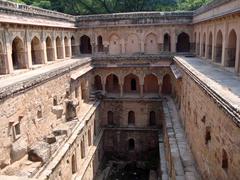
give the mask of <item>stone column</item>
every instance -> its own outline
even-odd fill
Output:
[[[140,49],[141,48],[140,50],[142,54],[143,52],[144,54],[145,48],[144,39],[143,41],[142,39],[140,43],[141,43]]]
[[[240,62],[240,42],[238,39],[236,47],[236,61],[235,68],[235,72],[239,73],[240,69],[239,70]],[[235,32],[237,33],[237,37],[240,37],[240,32],[238,31],[239,32]]]
[[[65,47],[64,36],[62,32],[61,42],[62,50],[62,58],[65,59],[66,57]]]
[[[140,84],[140,97],[143,97],[144,95],[144,85],[142,84]]]
[[[216,48],[215,50],[216,42],[216,26],[214,27],[213,36],[212,49],[212,58],[211,58],[214,63],[216,60],[215,58],[216,54]]]
[[[43,57],[42,61],[45,65],[47,62],[47,51],[45,37],[42,37],[42,41],[41,39],[42,43],[41,41],[42,51],[43,51],[42,54],[42,59]]]
[[[123,84],[120,84],[120,97],[123,97]]]
[[[4,31],[4,33],[6,41],[6,60],[5,58],[6,62],[6,69],[7,67],[6,73],[11,73],[15,70],[13,69],[12,54],[12,44],[11,44],[9,35],[8,31]]]
[[[56,36],[54,31],[54,33],[52,42],[53,44],[53,49],[54,53],[53,51],[54,56],[54,60],[57,60],[57,55],[56,42]]]
[[[158,85],[159,87],[159,96],[162,96],[162,93],[161,88],[162,90],[161,86],[162,82],[159,81]]]
[[[227,53],[226,55],[227,51],[226,49],[227,45],[227,41],[228,27],[226,21],[224,24],[224,31],[221,33],[223,33],[223,37],[222,52],[222,58],[221,63],[222,61],[222,66],[227,66],[227,58],[226,57]]]
[[[172,36],[171,41],[171,51],[172,53],[176,53],[176,49],[177,37],[174,29],[171,34],[171,38]]]
[[[30,31],[26,30],[26,36],[25,43],[26,41],[25,51],[27,55],[27,59],[26,57],[27,61],[27,62],[26,65],[27,63],[27,68],[31,68],[32,66],[32,62],[31,47],[31,40],[29,36],[29,32]]]

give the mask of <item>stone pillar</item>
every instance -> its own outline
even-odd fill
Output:
[[[176,30],[172,31],[171,36],[172,37],[171,40],[171,51],[172,53],[176,53],[176,49],[177,37],[175,31]]]
[[[41,51],[43,51],[42,54],[43,54],[42,57],[43,58],[42,61],[45,65],[47,62],[47,51],[45,37],[42,37],[42,40],[41,45],[43,50]]]
[[[159,81],[158,85],[159,87],[159,96],[162,96],[162,87],[161,89],[162,85],[161,87],[162,82]]]
[[[215,49],[216,43],[216,26],[214,27],[213,36],[212,49],[212,61],[215,62],[216,61],[215,56],[216,58],[216,47]]]
[[[227,45],[227,41],[228,27],[226,21],[224,24],[224,31],[221,33],[223,33],[223,37],[222,52],[222,58],[221,63],[222,61],[222,66],[227,66],[227,60],[226,56],[227,50],[226,49]]]
[[[143,97],[144,95],[144,85],[142,84],[140,84],[140,97]]]
[[[27,63],[27,68],[32,68],[32,62],[31,47],[31,40],[29,36],[29,32],[30,31],[26,30],[26,41],[25,39],[26,42],[25,51],[27,55],[27,59],[26,57],[27,61],[27,62],[26,65]]]
[[[57,60],[57,55],[56,42],[56,36],[54,31],[54,33],[52,42],[53,44],[53,48],[54,54],[53,52],[54,56],[54,60]]]
[[[15,70],[13,68],[12,55],[12,45],[10,41],[10,37],[8,32],[6,31],[4,31],[4,33],[6,41],[6,60],[5,58],[6,62],[6,69],[7,67],[6,73],[11,73]]]
[[[121,41],[121,52],[122,50],[121,54],[125,54],[126,53],[125,48],[125,43],[123,39]]]
[[[120,84],[120,97],[123,97],[123,84]]]
[[[65,59],[66,57],[65,47],[64,36],[62,32],[61,42],[62,50],[62,58]]]
[[[240,65],[240,41],[239,40],[235,43],[237,43],[236,48],[236,61],[235,68],[235,72],[239,73],[240,71],[239,67]],[[237,33],[237,37],[240,37],[240,32],[238,31],[239,32],[235,32]]]
[[[141,40],[141,47],[140,45],[141,50],[140,48],[141,53],[144,53],[145,49],[145,47],[144,40]]]

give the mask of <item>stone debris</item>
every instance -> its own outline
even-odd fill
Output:
[[[34,162],[40,162],[44,163],[48,161],[51,155],[50,146],[49,144],[43,141],[40,141],[38,142],[31,147],[30,148],[28,152],[28,159]]]

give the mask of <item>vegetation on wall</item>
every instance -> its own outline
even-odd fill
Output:
[[[55,10],[61,12],[77,15],[84,14],[91,14],[112,13],[124,12],[147,11],[164,11],[187,10],[194,10],[207,3],[212,0],[56,0],[12,0],[12,1],[29,5],[31,5],[47,9]]]

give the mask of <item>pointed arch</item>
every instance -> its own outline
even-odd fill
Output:
[[[213,35],[211,31],[209,34],[208,47],[208,54],[207,52],[208,57],[206,58],[211,59],[212,59],[212,54],[213,40]]]
[[[126,52],[128,54],[132,54],[139,53],[140,51],[140,42],[139,37],[135,34],[130,34],[127,39]]]
[[[57,59],[62,59],[63,57],[63,49],[60,37],[58,36],[57,35],[56,41],[56,45],[57,55]]]
[[[80,42],[80,50],[81,54],[92,54],[92,49],[91,40],[89,36],[85,35],[83,35],[82,37],[81,35]]]
[[[107,76],[106,81],[106,92],[111,93],[120,93],[120,88],[119,81],[118,77],[114,74],[111,74]]]
[[[216,39],[215,50],[215,62],[220,63],[222,62],[222,58],[223,42],[223,35],[221,30],[220,29],[217,33]]]
[[[129,111],[128,114],[128,125],[135,125],[135,112],[133,111]]]
[[[157,54],[159,53],[159,49],[157,39],[158,39],[156,34],[152,33],[150,33],[146,36],[145,41],[145,53],[148,54]]]
[[[100,34],[97,38],[97,51],[100,52],[104,52],[103,39],[101,35]]]
[[[188,34],[184,32],[183,32],[179,34],[177,40],[177,52],[190,52],[190,38]]]
[[[70,57],[70,47],[68,38],[65,36],[64,39],[65,53],[65,57]]]
[[[140,83],[139,79],[137,75],[130,73],[132,74],[128,74],[126,77],[125,75],[123,88],[125,93],[139,93],[140,91]]]
[[[41,64],[45,63],[43,61],[43,53],[40,40],[35,36],[34,36],[31,42],[31,51],[32,63],[33,65],[37,64]]]
[[[72,56],[76,56],[77,54],[77,48],[76,41],[74,36],[72,36],[71,39],[71,46]]]
[[[46,39],[46,45],[47,57],[47,61],[53,61],[54,59],[54,50],[52,41],[50,37],[48,36]]]
[[[227,47],[226,56],[226,66],[231,67],[235,67],[236,61],[236,54],[237,50],[236,52],[237,42],[237,34],[235,30],[233,29],[232,29],[229,34],[228,39]]]
[[[169,34],[167,33],[165,34],[164,35],[164,46],[163,44],[164,48],[163,48],[165,52],[170,52],[171,50],[171,38]]]
[[[153,74],[149,74],[145,76],[144,79],[144,93],[158,93],[159,91],[159,87],[158,80],[157,76],[156,76]]]
[[[121,50],[122,46],[121,47],[120,37],[118,35],[114,34],[112,34],[109,39],[109,54],[112,55],[116,55],[121,54]]]
[[[26,54],[24,44],[22,40],[18,37],[15,37],[15,38],[12,43],[12,59],[13,67],[15,70],[18,69],[23,69],[27,68],[26,58]]]

